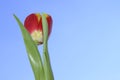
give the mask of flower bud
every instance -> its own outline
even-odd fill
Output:
[[[32,38],[38,45],[43,43],[43,30],[42,17],[39,13],[35,14],[36,13],[31,13],[33,14],[28,15],[25,20],[24,23],[24,25],[27,30],[30,34]],[[46,18],[46,20],[48,24],[48,38],[50,34],[52,29],[52,17],[50,15],[46,14],[44,14]]]

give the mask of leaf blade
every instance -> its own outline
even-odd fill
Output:
[[[32,39],[30,35],[27,31],[23,25],[17,17],[15,14],[14,17],[19,25],[20,28],[24,39],[24,41],[28,55],[29,60],[32,67],[33,73],[34,71],[35,80],[45,80],[44,72],[42,60],[39,52],[37,47],[35,43]]]
[[[49,55],[48,50],[48,45],[47,47],[48,43],[47,45],[48,37],[48,26],[45,15],[44,14],[43,12],[42,16],[43,30],[43,39],[44,37],[43,41],[44,39],[43,44],[43,56],[44,64],[44,68],[46,79],[47,80],[54,80],[54,78],[51,66]]]

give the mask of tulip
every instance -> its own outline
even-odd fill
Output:
[[[24,23],[24,25],[26,29],[30,34],[33,40],[33,42],[34,40],[36,44],[37,42],[37,45],[43,44],[43,28],[42,17],[39,13],[35,14],[37,13],[33,13],[29,15],[28,15],[25,20]],[[49,38],[52,28],[52,17],[50,15],[46,14],[44,14],[46,18],[46,20],[48,24],[48,36]]]

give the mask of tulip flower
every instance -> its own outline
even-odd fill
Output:
[[[42,17],[39,13],[35,14],[37,13],[33,13],[29,15],[28,15],[25,20],[24,23],[24,25],[26,29],[30,34],[33,40],[34,42],[35,40],[35,44],[36,42],[39,46],[39,44],[43,44],[43,28]],[[52,28],[52,17],[50,15],[46,14],[44,14],[46,18],[46,20],[48,24],[48,36],[49,38]]]
[[[24,25],[23,25],[17,16],[14,15],[15,18],[18,23],[23,36],[24,41],[26,48],[27,53],[29,58],[30,63],[34,74],[35,80],[54,80],[54,78],[50,62],[49,54],[48,49],[48,43],[47,45],[48,38],[51,32],[52,24],[52,19],[50,15],[46,14],[41,14],[43,15],[37,14],[33,14],[35,13],[31,14],[28,16],[27,17],[25,20]],[[34,44],[34,40],[37,44],[42,44],[43,42],[43,55],[41,58],[41,55],[36,44]]]

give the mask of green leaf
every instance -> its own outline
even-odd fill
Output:
[[[29,60],[31,64],[33,72],[34,72],[35,80],[45,80],[44,70],[42,62],[41,57],[36,44],[35,43],[32,39],[30,35],[23,25],[17,17],[17,16],[14,15],[14,17],[18,23],[22,33],[24,40],[24,41],[26,48],[28,54]]]
[[[48,50],[48,45],[47,47],[48,43],[47,45],[48,37],[48,26],[45,15],[43,12],[42,16],[43,30],[43,34],[44,38],[43,41],[44,39],[43,44],[43,55],[44,65],[45,77],[46,79],[44,80],[54,80],[54,78],[51,66],[50,61]]]

